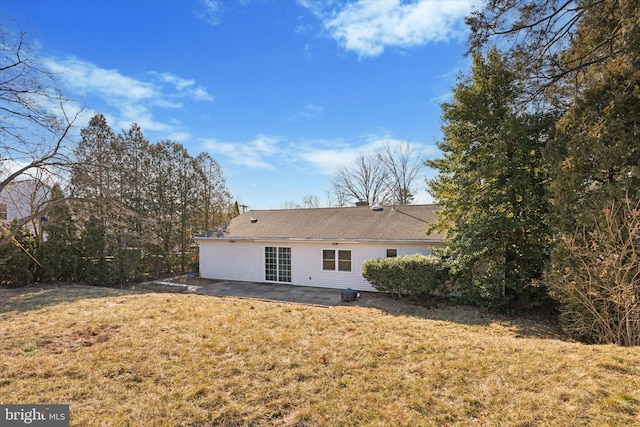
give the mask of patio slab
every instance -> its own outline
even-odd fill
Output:
[[[334,306],[341,303],[341,290],[335,289],[300,286],[287,285],[283,284],[261,283],[237,281],[221,281],[198,287],[194,292],[198,294],[222,296],[230,296],[242,298],[250,298],[264,300],[289,302],[327,306]]]

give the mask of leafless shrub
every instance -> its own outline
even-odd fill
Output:
[[[551,293],[562,303],[564,326],[569,333],[578,338],[593,342],[631,346],[640,345],[640,201],[624,200],[610,203],[602,212],[601,220],[593,226],[591,230],[583,230],[572,236],[567,236],[561,239],[559,246],[566,256],[564,268],[550,272],[547,277]]]

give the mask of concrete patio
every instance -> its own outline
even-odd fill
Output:
[[[278,301],[327,306],[334,306],[341,303],[341,290],[335,289],[267,283],[261,283],[238,281],[210,281],[203,279],[186,279],[186,275],[172,279],[144,283],[142,287],[155,290],[172,292],[193,293],[204,295],[225,296],[273,301]]]
[[[281,301],[318,305],[333,306],[341,303],[341,290],[312,287],[308,287],[266,283],[242,282],[223,281],[204,286],[195,292],[199,294],[206,294],[220,296],[231,296],[243,298],[251,298],[264,300]]]

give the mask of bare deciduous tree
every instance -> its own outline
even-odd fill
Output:
[[[358,201],[366,201],[371,205],[388,203],[392,201],[393,189],[391,182],[390,175],[381,157],[376,154],[366,156],[362,155],[357,158],[353,165],[340,168],[337,172],[333,182],[333,187],[338,199],[352,198]]]
[[[550,272],[548,276],[551,293],[563,304],[564,327],[573,335],[587,341],[630,346],[640,346],[640,202],[628,199],[611,203],[603,210],[599,223],[594,224],[591,230],[585,229],[572,236],[563,236],[559,250],[569,261],[572,268]]]
[[[400,205],[406,205],[411,204],[414,198],[413,189],[413,183],[418,173],[423,166],[423,162],[415,156],[415,151],[413,146],[407,142],[402,143],[398,142],[393,144],[389,143],[384,144],[383,152],[379,156],[387,169],[393,186],[393,202]]]
[[[346,195],[330,190],[326,190],[324,191],[326,199],[326,206],[331,207],[344,207],[348,205],[351,201]]]
[[[311,195],[303,196],[301,203],[297,203],[290,201],[283,203],[283,209],[305,209],[316,208],[320,207],[320,202],[318,197]]]
[[[333,195],[328,195],[331,204],[346,206],[349,202],[358,201],[365,201],[372,205],[393,203],[403,205],[410,204],[413,200],[413,183],[423,164],[415,155],[414,147],[410,143],[397,141],[392,143],[388,142],[384,144],[382,152],[366,156],[360,155],[353,164],[342,168],[338,170],[333,180]],[[336,203],[331,203],[335,197]]]
[[[40,179],[44,176],[54,175],[70,164],[64,153],[64,145],[75,120],[82,110],[76,111],[73,115],[68,113],[69,101],[63,97],[57,85],[53,74],[44,67],[30,49],[22,30],[14,31],[0,24],[0,193],[10,184],[25,179]],[[12,237],[24,224],[40,216],[45,207],[43,206],[23,218],[2,238],[3,242]]]

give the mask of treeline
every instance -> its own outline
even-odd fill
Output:
[[[573,336],[586,342],[640,345],[640,3],[628,0],[558,2],[553,0],[488,1],[486,5],[466,19],[471,29],[470,47],[473,63],[470,74],[460,77],[451,101],[443,104],[443,139],[438,144],[443,156],[427,163],[440,173],[426,184],[439,205],[437,228],[447,230],[448,244],[441,261],[469,301],[505,312],[550,303],[550,296],[560,308],[563,326]]]
[[[41,218],[42,237],[37,238],[24,227],[16,238],[26,251],[10,240],[1,249],[5,262],[0,265],[4,285],[18,285],[31,281],[75,281],[98,285],[115,286],[168,273],[189,272],[197,261],[197,249],[193,236],[230,219],[236,212],[221,169],[215,160],[205,153],[192,157],[182,145],[168,140],[151,144],[144,136],[139,126],[133,123],[128,131],[116,135],[103,116],[97,113],[81,131],[81,141],[75,146],[68,189],[53,185],[50,200]],[[28,252],[36,259],[30,259]]]

